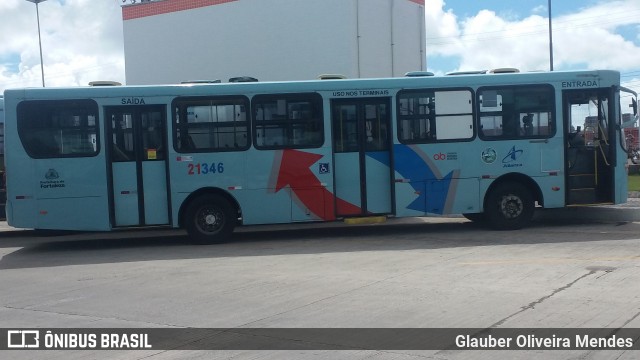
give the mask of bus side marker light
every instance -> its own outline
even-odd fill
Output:
[[[242,186],[232,186],[228,187],[228,190],[241,190],[242,188]]]
[[[549,176],[557,176],[558,174],[558,172],[549,172]]]
[[[40,210],[39,213],[41,215],[47,215],[48,213],[48,211],[44,210]]]
[[[553,191],[559,191],[560,189],[560,187],[556,186],[555,186],[551,188]]]

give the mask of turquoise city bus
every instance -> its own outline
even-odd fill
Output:
[[[637,112],[637,94],[620,86],[620,74],[614,70],[517,73],[486,72],[448,76],[422,76],[382,79],[346,79],[285,82],[200,83],[175,85],[13,89],[5,91],[6,118],[7,216],[10,226],[21,228],[107,231],[132,227],[161,226],[185,228],[194,242],[211,243],[228,239],[236,225],[246,225],[338,220],[373,217],[407,217],[458,214],[496,229],[519,229],[529,224],[536,206],[544,208],[624,203],[627,196],[627,151],[622,129],[622,113]]]

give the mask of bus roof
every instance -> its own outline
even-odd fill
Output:
[[[454,76],[409,77],[387,78],[286,81],[217,83],[150,85],[137,85],[98,87],[36,88],[11,89],[5,90],[5,99],[20,100],[49,99],[54,91],[56,99],[65,98],[88,98],[167,96],[206,96],[263,93],[314,92],[321,91],[379,89],[392,88],[461,87],[500,85],[570,81],[587,81],[596,78],[618,83],[620,78],[620,72],[612,70],[585,70],[578,71],[531,72],[519,73],[484,74],[470,74]]]

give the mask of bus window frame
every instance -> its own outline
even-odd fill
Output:
[[[97,157],[101,152],[100,116],[98,103],[93,99],[86,99],[37,100],[24,100],[19,102],[16,108],[16,117],[17,121],[16,128],[20,142],[26,154],[33,159],[51,159],[82,158]],[[34,154],[32,146],[25,143],[25,131],[33,131],[35,128],[24,129],[23,125],[21,125],[24,121],[25,111],[31,111],[24,108],[28,106],[28,108],[36,107],[39,113],[51,114],[51,110],[71,110],[83,109],[87,117],[91,113],[94,117],[94,125],[85,127],[88,129],[94,128],[95,132],[95,150],[92,152],[79,153],[55,154],[51,153],[47,155]],[[72,106],[75,104],[80,104],[83,106]],[[65,127],[59,127],[59,129],[65,129]],[[43,129],[53,129],[51,127]],[[39,110],[45,108],[46,106],[46,110]]]
[[[248,150],[251,146],[252,142],[251,135],[251,103],[248,97],[244,95],[228,95],[214,96],[207,95],[203,96],[180,96],[173,99],[171,103],[173,147],[177,153],[207,153],[230,152],[239,152]],[[178,119],[176,110],[179,105],[190,102],[207,101],[211,102],[220,101],[221,105],[226,100],[241,100],[245,109],[245,115],[246,119],[241,123],[246,124],[246,144],[241,147],[225,148],[221,147],[217,148],[210,147],[204,148],[185,149],[177,147],[178,143]],[[187,126],[187,132],[190,127]]]
[[[316,92],[303,92],[301,93],[286,93],[258,94],[254,95],[251,100],[251,110],[253,145],[257,150],[273,150],[296,149],[311,149],[324,147],[325,141],[325,128],[324,105],[322,95]],[[305,100],[311,103],[317,111],[312,118],[320,127],[318,130],[320,136],[318,144],[306,145],[273,145],[269,146],[265,145],[258,145],[257,140],[258,125],[264,122],[276,124],[287,124],[287,122],[293,125],[292,119],[288,118],[279,120],[257,120],[257,115],[258,107],[262,100],[281,100],[283,99],[295,101]],[[312,123],[312,120],[302,120],[297,123]],[[291,129],[291,125],[287,128]]]
[[[474,141],[478,134],[477,126],[478,127],[476,110],[476,97],[474,89],[470,87],[453,87],[447,88],[436,87],[432,88],[402,89],[396,93],[396,137],[399,143],[410,145],[417,144],[434,144],[447,143],[470,142]],[[406,94],[431,92],[435,95],[436,92],[448,92],[450,91],[467,91],[470,93],[471,105],[471,112],[472,136],[467,138],[445,139],[426,139],[408,140],[401,137],[401,125],[402,119],[400,102],[402,95]],[[442,116],[468,115],[466,113],[461,113],[459,114],[446,114]],[[437,127],[436,129],[436,137],[437,135]]]
[[[476,107],[478,136],[481,140],[486,141],[525,140],[541,140],[550,139],[556,136],[558,129],[562,124],[558,125],[558,121],[556,111],[556,87],[548,83],[535,83],[531,84],[511,85],[494,85],[477,87],[475,99]],[[546,88],[551,96],[550,107],[549,111],[550,117],[548,123],[549,131],[547,135],[537,135],[533,136],[529,135],[505,136],[506,135],[492,136],[488,136],[483,133],[482,124],[482,120],[483,114],[489,114],[498,113],[497,111],[493,111],[481,112],[481,106],[480,95],[484,91],[511,89],[526,89],[528,88]],[[522,120],[518,119],[518,124]],[[498,112],[502,115],[503,111]]]

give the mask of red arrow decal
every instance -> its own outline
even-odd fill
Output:
[[[324,156],[295,150],[283,150],[280,160],[275,190],[277,192],[287,186],[291,188],[294,195],[309,211],[319,218],[327,221],[336,219],[334,207],[334,202],[340,210],[341,214],[360,214],[362,209],[344,200],[337,198],[322,185],[320,181],[309,168],[315,163]]]

